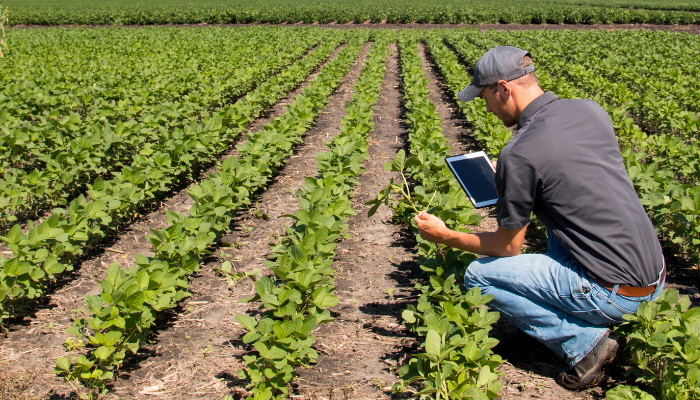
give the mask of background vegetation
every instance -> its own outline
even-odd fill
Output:
[[[195,2],[187,0],[130,0],[120,1],[108,0],[100,1],[76,0],[53,1],[45,0],[11,0],[6,3],[12,11],[11,24],[53,25],[62,24],[145,24],[220,23],[293,23],[300,22],[311,23],[350,22],[361,23],[367,21],[397,23],[466,23],[470,24],[491,23],[564,23],[569,24],[628,23],[679,24],[700,24],[700,3],[686,0],[663,1],[659,0],[551,0],[547,1],[515,0],[457,1],[381,0],[377,1],[357,0],[351,2],[336,0],[309,0],[302,2],[290,0],[206,0]]]

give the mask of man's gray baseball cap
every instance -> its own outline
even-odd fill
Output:
[[[470,101],[479,95],[485,86],[497,83],[500,80],[509,81],[520,77],[534,71],[534,64],[527,67],[523,67],[523,57],[530,54],[529,52],[515,47],[507,46],[496,46],[484,54],[478,61],[475,68],[473,79],[470,85],[461,90],[458,94],[458,100],[465,102]]]

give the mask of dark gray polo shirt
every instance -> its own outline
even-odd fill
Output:
[[[624,166],[615,133],[607,112],[592,100],[561,100],[550,92],[546,92],[528,105],[520,115],[516,134],[501,151],[496,173],[496,184],[500,199],[497,204],[498,224],[505,229],[518,229],[528,224],[531,212],[535,213],[561,244],[567,248],[576,262],[585,269],[589,275],[613,283],[641,287],[655,283],[663,266],[662,250],[653,226],[641,204]]]

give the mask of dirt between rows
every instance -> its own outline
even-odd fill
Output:
[[[388,390],[397,379],[396,369],[419,349],[420,341],[403,327],[400,312],[415,299],[414,284],[426,279],[416,262],[414,233],[391,222],[391,211],[383,207],[370,219],[365,205],[394,175],[383,170],[383,164],[408,145],[402,97],[398,49],[392,45],[380,98],[376,107],[365,174],[360,175],[352,203],[359,214],[349,220],[349,239],[339,242],[334,263],[339,304],[331,310],[337,319],[316,329],[318,364],[296,370],[299,376],[291,388],[290,399],[399,399]],[[366,46],[321,116],[284,167],[257,198],[253,206],[234,221],[232,232],[223,239],[233,246],[218,249],[191,280],[191,296],[176,309],[161,313],[150,343],[125,365],[107,398],[130,399],[162,398],[173,399],[220,399],[227,394],[239,399],[246,394],[245,383],[236,378],[236,371],[243,365],[242,356],[252,349],[240,340],[243,330],[233,317],[244,312],[255,314],[257,305],[237,303],[239,299],[252,294],[252,281],[245,279],[233,286],[214,271],[224,259],[231,261],[236,272],[258,269],[267,274],[261,263],[269,254],[269,244],[277,242],[290,220],[279,216],[296,211],[297,201],[293,194],[303,183],[304,177],[315,175],[315,154],[326,149],[324,145],[335,134],[370,46]],[[72,280],[57,290],[35,314],[12,325],[8,337],[0,340],[0,399],[75,399],[75,389],[51,373],[56,358],[81,351],[66,352],[61,345],[67,336],[64,331],[87,293],[94,293],[107,265],[115,261],[127,267],[136,253],[149,254],[145,237],[149,229],[163,227],[165,209],[188,212],[189,198],[184,190],[164,200],[163,206],[120,234],[104,252],[84,261]],[[491,334],[501,342],[494,350],[506,360],[501,367],[504,399],[602,399],[607,388],[623,382],[622,368],[612,369],[605,387],[578,393],[567,392],[552,380],[563,365],[547,348],[520,332],[503,318],[495,324]],[[430,96],[443,120],[442,129],[454,154],[479,149],[470,135],[470,126],[462,119],[429,56],[421,45],[424,71],[429,80]],[[282,113],[284,107],[301,88],[278,102],[267,117],[257,120],[250,129],[260,129],[263,123]],[[680,286],[685,276],[674,273],[674,266],[669,264],[669,285],[699,298],[693,286]],[[491,209],[480,209],[483,220],[474,231],[491,231],[497,226]],[[542,237],[528,236],[530,244]]]
[[[178,24],[144,25],[60,25],[53,26],[37,25],[13,25],[6,29],[34,29],[58,27],[67,28],[104,28],[115,27],[138,28],[146,26],[179,27],[204,27],[208,26],[225,27],[270,26],[307,26],[337,29],[389,29],[393,30],[410,29],[454,29],[471,27],[479,29],[484,32],[490,29],[499,31],[510,30],[561,30],[565,29],[574,30],[659,30],[673,32],[684,32],[692,34],[700,34],[700,25],[667,25],[645,24],[514,24],[430,24],[410,23],[406,24],[372,23],[368,21],[357,24],[352,21],[342,24],[334,23],[322,24],[318,23],[306,24],[302,23],[262,24],[258,23],[244,24]]]

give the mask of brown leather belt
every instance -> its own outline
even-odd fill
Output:
[[[630,297],[642,297],[647,296],[655,292],[657,285],[652,285],[644,287],[635,287],[631,286],[619,285],[618,287],[617,294]],[[615,284],[606,281],[591,277],[596,283],[610,291],[614,289]],[[661,277],[661,283],[664,280],[666,272],[664,267]]]

